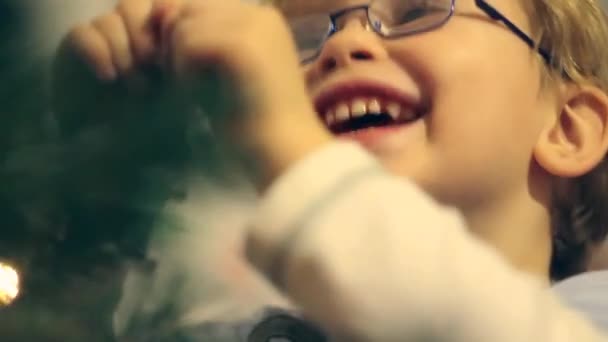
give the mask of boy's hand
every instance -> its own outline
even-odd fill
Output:
[[[289,29],[283,18],[274,8],[245,4],[237,0],[192,0],[184,2],[180,9],[165,17],[162,24],[164,49],[168,52],[170,64],[178,79],[192,81],[192,74],[205,83],[205,71],[212,69],[220,72],[221,76],[230,80],[236,93],[230,94],[229,113],[220,113],[226,115],[229,135],[255,160],[261,174],[260,187],[264,187],[293,163],[330,140],[330,135],[322,125],[316,114],[307,92],[295,46]],[[234,109],[234,102],[245,101]]]
[[[113,80],[120,76],[124,76],[130,73],[139,65],[153,62],[158,56],[157,40],[158,30],[154,22],[153,14],[160,10],[154,8],[154,0],[121,0],[111,12],[102,15],[85,24],[74,27],[67,36],[67,45],[94,71],[100,80]]]
[[[163,83],[156,81],[163,76],[159,67],[160,55],[158,16],[167,11],[175,0],[167,0],[157,5],[154,0],[119,0],[113,10],[94,19],[71,29],[63,40],[53,64],[52,87],[52,105],[62,134],[71,136],[100,123],[106,124],[115,119],[119,120],[134,113],[147,113],[167,101],[159,94],[164,92]]]
[[[237,0],[121,0],[114,10],[72,30],[67,39],[67,46],[96,73],[98,79],[109,81],[130,76],[141,66],[163,63],[186,85],[195,75],[204,82],[207,74],[200,71],[215,69],[224,77],[232,81],[234,93],[228,93],[232,107],[239,99],[244,101],[224,122],[229,139],[238,143],[256,164],[260,189],[264,187],[290,165],[329,140],[330,136],[316,116],[301,73],[300,64],[290,32],[282,16],[274,8],[245,4]]]

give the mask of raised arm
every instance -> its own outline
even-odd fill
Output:
[[[341,341],[472,341],[519,342],[605,341],[605,337],[593,328],[592,324],[563,305],[542,281],[517,271],[511,267],[493,250],[468,233],[464,223],[456,213],[439,205],[412,183],[388,174],[374,159],[357,146],[343,143],[335,143],[299,162],[270,188],[250,236],[249,255],[256,266],[312,319]]]

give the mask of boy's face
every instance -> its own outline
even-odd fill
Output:
[[[384,39],[366,28],[359,11],[341,19],[345,27],[326,42],[319,57],[303,67],[310,92],[315,101],[324,93],[345,85],[341,94],[317,108],[322,118],[328,113],[338,115],[340,104],[355,105],[356,99],[363,99],[370,108],[375,97],[385,104],[394,100],[401,104],[402,115],[413,106],[421,117],[415,121],[378,129],[370,129],[344,135],[359,140],[396,174],[411,178],[441,201],[463,207],[503,196],[509,191],[520,191],[527,181],[535,143],[550,113],[555,113],[556,107],[547,96],[541,96],[541,63],[536,53],[510,31],[478,9],[473,0],[456,1],[456,13],[444,26],[428,32],[395,39]],[[288,18],[323,11],[331,12],[355,5],[366,4],[370,1],[326,0],[285,0],[282,9]],[[491,0],[491,4],[526,32],[530,32],[529,19],[520,3],[512,0]],[[404,100],[382,88],[392,88],[410,100]]]

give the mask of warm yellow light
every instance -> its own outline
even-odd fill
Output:
[[[20,282],[19,275],[16,269],[7,264],[0,262],[0,306],[7,306],[14,302],[19,294],[20,288]]]

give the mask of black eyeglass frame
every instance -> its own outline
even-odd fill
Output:
[[[367,19],[374,32],[384,38],[391,39],[396,39],[404,37],[434,30],[446,24],[455,14],[456,0],[451,0],[450,9],[448,14],[444,19],[433,25],[419,29],[406,31],[402,33],[386,34],[381,31],[379,26],[373,22],[369,13],[370,4],[362,5],[345,8],[339,11],[328,14],[331,25],[326,37],[319,46],[319,50],[315,55],[301,61],[305,64],[317,59],[323,46],[330,37],[338,32],[336,21],[341,17],[348,13],[359,10],[365,10]],[[518,37],[532,49],[538,52],[546,63],[551,66],[553,59],[552,55],[546,50],[538,46],[532,38],[494,7],[483,0],[475,0],[475,4],[493,20],[501,22],[513,33]]]

